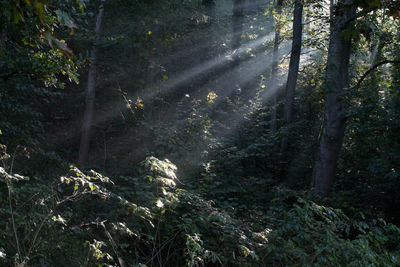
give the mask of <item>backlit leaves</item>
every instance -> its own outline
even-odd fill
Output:
[[[207,102],[211,104],[215,102],[213,101],[219,96],[214,92],[209,92],[207,96]]]

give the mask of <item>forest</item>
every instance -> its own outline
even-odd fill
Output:
[[[105,266],[125,267],[200,266],[400,266],[400,0],[8,0],[0,1],[0,266]]]

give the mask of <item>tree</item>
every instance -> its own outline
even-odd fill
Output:
[[[354,4],[344,0],[339,0],[337,4],[331,1],[330,21],[330,37],[324,84],[325,104],[323,129],[321,134],[317,157],[313,171],[313,185],[317,193],[326,193],[330,191],[334,183],[338,159],[344,136],[347,107],[344,97],[345,91],[349,83],[349,64],[351,44],[351,37],[344,32],[349,29],[349,21],[355,16],[356,8]]]
[[[277,84],[278,67],[279,55],[279,49],[281,29],[281,17],[283,0],[276,0],[275,7],[276,11],[276,15],[275,34],[273,51],[272,60],[272,65],[270,81],[270,90],[276,90]],[[277,113],[276,109],[277,101],[277,94],[273,92],[272,99],[272,106],[273,106],[271,118],[271,131],[276,133],[277,125]]]
[[[233,9],[232,24],[233,36],[232,41],[232,45],[231,45],[233,53],[232,57],[233,61],[232,63],[232,67],[235,67],[238,63],[238,56],[239,58],[238,49],[240,48],[241,42],[241,37],[243,30],[243,25],[244,7],[245,1],[243,0],[233,0]]]
[[[349,87],[349,61],[350,57],[351,41],[357,34],[352,25],[354,21],[379,8],[385,7],[385,12],[394,18],[399,17],[398,6],[399,8],[399,1],[389,1],[385,6],[379,1],[352,1],[340,0],[335,4],[331,1],[330,22],[330,39],[324,85],[325,101],[324,122],[316,158],[313,171],[313,180],[312,184],[315,188],[315,192],[325,194],[331,190],[335,179],[337,164],[343,141],[348,110],[347,104],[345,100],[345,89]],[[361,82],[365,77],[361,77],[361,79],[356,86]],[[358,6],[360,11],[356,12]]]
[[[0,129],[3,133],[1,137],[3,143],[11,149],[19,145],[37,149],[39,141],[45,132],[45,121],[54,121],[56,112],[51,112],[61,94],[61,90],[66,84],[62,81],[71,80],[78,84],[78,69],[82,61],[75,57],[67,44],[70,37],[65,38],[62,42],[60,36],[71,36],[77,26],[72,18],[78,17],[82,14],[79,12],[81,1],[64,4],[54,3],[50,5],[45,0],[29,1],[17,0],[13,1],[0,1],[0,119]]]
[[[300,59],[301,48],[302,38],[302,22],[303,2],[300,0],[295,0],[294,14],[293,23],[293,36],[291,54],[289,66],[289,70],[288,77],[286,85],[286,91],[284,113],[284,120],[286,125],[288,125],[292,122],[295,91],[296,87],[299,67]],[[280,151],[281,155],[287,152],[288,144],[288,137],[284,136],[281,142],[281,146]]]
[[[89,69],[88,78],[88,84],[86,94],[86,104],[83,121],[81,138],[79,152],[78,160],[78,164],[82,165],[87,161],[90,139],[90,133],[92,121],[94,105],[95,95],[95,88],[97,56],[98,50],[95,43],[91,53],[91,64]],[[101,36],[101,27],[103,15],[104,7],[104,1],[102,1],[99,8],[99,11],[96,22],[95,37],[96,42],[100,40]]]

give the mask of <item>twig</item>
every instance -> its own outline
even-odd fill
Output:
[[[15,149],[11,160],[10,167],[10,172],[9,170],[10,175],[12,175],[13,169],[14,161],[16,154],[17,151],[20,146],[21,145],[17,145]]]
[[[88,253],[85,261],[85,265],[83,266],[88,266],[90,255],[91,249],[89,245]]]
[[[18,254],[18,256],[20,263],[22,260],[21,256],[22,258],[21,251],[19,241],[16,228],[14,214],[12,206],[11,191],[11,181],[8,181],[10,180],[6,178],[8,191],[9,208],[10,208],[11,217],[13,228],[13,230],[16,242]],[[10,176],[12,176],[13,169],[13,165],[15,157],[17,150],[19,147],[19,145],[18,144],[14,151],[11,162],[10,167]]]
[[[145,265],[146,265],[152,261],[153,261],[153,260],[156,256],[161,253],[161,252],[165,246],[176,238],[176,236],[183,230],[180,230],[176,232],[174,236],[167,240],[161,245],[156,254],[156,255],[153,255],[151,259],[146,262]]]
[[[166,258],[165,263],[166,265],[170,257],[170,250],[173,244],[172,242],[177,236],[181,231],[179,231],[169,240],[171,241],[169,246],[168,249]]]
[[[374,65],[368,70],[363,74],[356,84],[356,85],[351,88],[351,89],[355,89],[359,87],[366,77],[373,71],[380,66],[386,64],[400,64],[400,60],[384,60]]]
[[[117,257],[119,263],[121,267],[125,267],[123,260],[119,255],[117,251],[116,244],[111,235],[106,228],[105,223],[104,225],[104,220],[102,223],[101,221],[101,226],[102,226],[108,238],[115,253]]]
[[[103,166],[104,164],[103,168],[105,172],[106,169],[107,155],[107,150],[106,135],[106,131],[107,130],[103,131],[103,135],[104,151],[104,161]]]
[[[160,220],[158,220],[157,227],[154,240],[154,244],[152,254],[151,263],[151,267],[153,266],[153,260],[157,255],[158,257],[158,252],[156,252],[156,249],[157,239],[159,235]],[[146,264],[147,266],[147,263]]]
[[[50,211],[47,215],[41,222],[35,233],[34,237],[32,241],[26,257],[27,259],[35,246],[36,240],[37,239],[42,228],[44,224],[50,217],[50,216],[54,214],[55,210],[50,210]],[[56,202],[56,206],[53,208],[56,208],[61,204],[72,199],[77,196],[78,196],[78,194],[74,192],[72,195],[67,197],[60,201]],[[82,194],[86,193],[84,192],[80,193]]]

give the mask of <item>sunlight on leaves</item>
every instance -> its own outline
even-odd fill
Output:
[[[209,92],[207,96],[207,102],[210,104],[214,103],[214,100],[219,96],[214,92]]]

